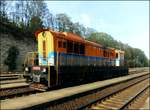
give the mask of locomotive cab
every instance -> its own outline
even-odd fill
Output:
[[[56,75],[54,71],[55,71],[54,62],[54,42],[52,34],[51,35],[50,31],[42,30],[37,32],[36,33],[36,38],[38,42],[38,52],[29,52],[27,55],[25,63],[25,76],[29,77],[27,78],[29,79],[35,83],[43,83],[49,87],[51,86],[55,86],[56,84]],[[53,77],[53,79],[50,79],[50,77]]]
[[[116,56],[116,66],[124,66],[124,51],[119,50],[115,50]]]

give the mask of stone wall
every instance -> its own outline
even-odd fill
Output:
[[[4,60],[7,58],[8,54],[8,50],[11,46],[15,46],[19,49],[19,53],[17,61],[17,69],[14,71],[22,71],[22,64],[24,64],[25,54],[26,56],[27,52],[36,51],[37,49],[37,45],[34,41],[30,41],[30,40],[25,38],[24,40],[19,40],[15,38],[12,34],[2,34],[1,32],[0,37],[0,54],[1,52],[0,58],[0,62],[1,66],[0,67],[0,71],[8,71],[8,69],[7,65],[4,65]]]

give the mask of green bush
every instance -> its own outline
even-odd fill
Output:
[[[6,59],[4,60],[4,64],[8,65],[8,70],[11,71],[15,70],[16,68],[16,61],[19,54],[19,51],[17,47],[15,46],[11,46],[13,47],[10,47],[8,51],[8,55]]]

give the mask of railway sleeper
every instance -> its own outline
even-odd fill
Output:
[[[108,110],[112,110],[113,109],[117,110],[117,107],[114,107],[103,104],[97,106],[101,109],[100,110],[102,110],[102,108],[104,108]]]
[[[110,103],[119,104],[123,104],[123,102],[110,100],[108,98],[107,102]]]
[[[124,105],[122,104],[117,105],[119,104],[116,105],[115,103],[105,102],[103,102],[99,105],[103,104],[101,105],[105,105],[111,107],[117,107],[117,109],[120,105]]]

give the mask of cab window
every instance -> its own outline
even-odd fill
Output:
[[[61,48],[62,48],[62,41],[58,41],[58,47]]]
[[[66,41],[63,41],[63,48],[66,48]]]

